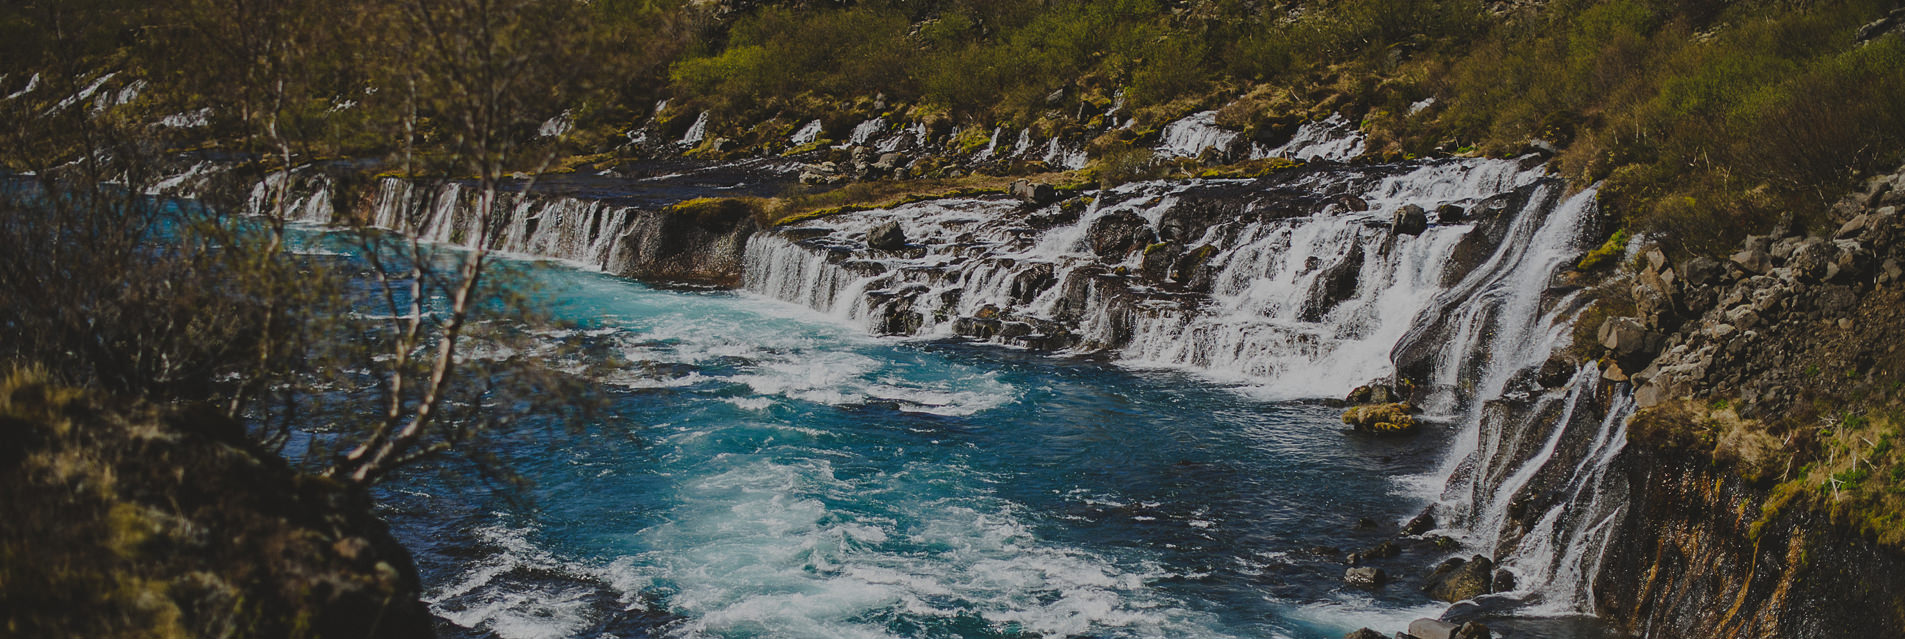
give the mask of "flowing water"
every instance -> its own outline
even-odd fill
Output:
[[[1570,194],[1536,168],[1505,160],[1454,160],[1366,168],[1324,166],[1270,181],[1143,182],[1032,210],[998,197],[934,201],[841,216],[753,236],[745,245],[743,293],[659,289],[614,277],[638,212],[692,196],[766,189],[745,171],[665,174],[641,180],[577,178],[518,204],[492,241],[505,253],[563,260],[531,267],[581,338],[620,370],[593,380],[615,409],[580,433],[541,427],[501,451],[535,486],[518,502],[421,475],[384,495],[400,538],[418,555],[434,609],[455,637],[1336,637],[1361,625],[1389,631],[1445,610],[1415,588],[1428,567],[1449,555],[1492,554],[1520,578],[1518,591],[1484,598],[1494,608],[1567,616],[1587,611],[1593,572],[1624,493],[1607,469],[1622,447],[1628,403],[1587,368],[1559,388],[1539,388],[1531,375],[1569,332],[1578,297],[1556,277],[1583,245],[1594,193]],[[1374,439],[1344,431],[1336,410],[1311,401],[1410,367],[1427,383],[1431,425],[1413,439]],[[454,245],[470,235],[469,196],[455,183],[424,190],[393,180],[378,185],[369,221]],[[1341,555],[1393,537],[1398,524],[1432,504],[1465,550],[1440,550],[1417,540],[1382,565],[1404,581],[1373,593],[1344,587]],[[333,218],[326,182],[293,190],[285,209],[310,222]],[[1196,247],[1202,275],[1156,275],[1146,256]],[[900,222],[911,246],[894,254],[868,251],[866,232],[887,221]],[[1419,236],[1390,232],[1388,213],[1408,204],[1436,212]],[[1596,628],[1507,620],[1524,637],[1595,637]],[[1147,228],[1143,253],[1101,250],[1105,228]],[[1315,147],[1361,143],[1317,128]],[[877,119],[854,133],[869,140],[884,129]],[[254,208],[283,182],[263,184]]]
[[[1175,371],[1131,371],[1088,359],[1063,359],[957,342],[881,339],[791,305],[740,294],[659,290],[612,277],[551,266],[535,271],[588,338],[635,364],[600,384],[615,400],[613,416],[576,435],[554,428],[514,443],[506,452],[535,483],[528,506],[512,505],[422,478],[390,494],[399,535],[419,554],[434,610],[462,633],[509,637],[686,636],[753,637],[1335,637],[1358,626],[1397,627],[1441,609],[1407,588],[1371,595],[1341,586],[1341,561],[1310,553],[1311,546],[1372,546],[1421,506],[1389,478],[1433,469],[1438,457],[1431,441],[1370,439],[1344,432],[1331,409],[1311,404],[1262,401]],[[1364,516],[1381,524],[1357,529]]]

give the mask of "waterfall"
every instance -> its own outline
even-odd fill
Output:
[[[1404,374],[1424,383],[1422,402],[1432,421],[1451,424],[1457,433],[1439,477],[1443,529],[1518,576],[1519,591],[1489,595],[1539,612],[1587,612],[1593,576],[1626,494],[1610,467],[1623,445],[1632,404],[1623,388],[1605,388],[1596,367],[1585,366],[1558,388],[1541,388],[1534,373],[1568,340],[1582,297],[1556,280],[1582,250],[1596,210],[1594,188],[1569,195],[1564,184],[1510,160],[1448,160],[1378,168],[1327,167],[1272,181],[1206,180],[1134,183],[1032,211],[1013,200],[981,197],[923,202],[814,220],[794,229],[757,236],[747,247],[744,287],[753,293],[804,305],[885,335],[958,336],[1036,348],[1104,353],[1127,365],[1181,368],[1246,384],[1272,398],[1333,397],[1369,380]],[[1348,154],[1360,139],[1315,133],[1307,147],[1284,150],[1311,159]],[[1409,204],[1434,212],[1433,223],[1416,236],[1392,231],[1390,213]],[[902,227],[910,246],[893,253],[866,248],[867,233],[889,221]],[[1182,126],[1166,140],[1188,152],[1204,134]]]
[[[1365,148],[1365,141],[1359,132],[1340,114],[1333,114],[1326,119],[1302,124],[1290,140],[1283,145],[1271,148],[1259,147],[1253,149],[1252,159],[1262,159],[1278,157],[1301,161],[1324,160],[1338,162],[1345,162],[1361,154]]]
[[[335,216],[332,193],[335,187],[329,179],[300,172],[279,171],[270,174],[254,185],[247,200],[245,214],[256,216],[276,216],[281,209],[287,221],[311,224],[330,224]],[[169,180],[160,184],[168,189],[179,187],[188,181],[190,177],[182,177],[176,182]],[[193,168],[193,174],[201,174],[210,170],[202,166]],[[277,198],[285,198],[281,203]]]
[[[677,144],[686,147],[692,147],[701,143],[706,138],[706,132],[710,117],[710,112],[704,111],[697,118]]]
[[[1083,169],[1088,163],[1088,155],[1083,148],[1075,148],[1066,146],[1059,138],[1054,137],[1049,141],[1047,150],[1042,160],[1048,164],[1070,170],[1076,170]]]
[[[980,198],[933,201],[812,221],[790,233],[750,241],[744,284],[750,291],[823,310],[882,333],[971,336],[1007,343],[1110,353],[1131,365],[1185,368],[1251,383],[1278,397],[1326,397],[1395,372],[1388,355],[1416,319],[1437,304],[1455,248],[1479,225],[1451,220],[1416,235],[1391,233],[1387,217],[1395,205],[1467,207],[1541,181],[1541,174],[1501,159],[1426,163],[1401,172],[1330,171],[1306,175],[1263,195],[1237,192],[1242,181],[1145,182],[1102,192],[1071,221],[1043,226],[1041,220],[1067,216],[1061,205],[1028,215],[1016,201]],[[1119,224],[1141,224],[1146,239],[1114,255],[1098,255],[1093,247],[1093,231]],[[868,250],[863,240],[875,225],[897,222],[917,249],[897,255]],[[1172,251],[1179,262],[1200,251],[1207,276],[1163,275],[1158,251]],[[1199,218],[1185,213],[1220,192],[1240,210]],[[1519,216],[1538,219],[1545,209],[1533,206]]]
[[[1239,133],[1219,128],[1216,124],[1216,110],[1200,112],[1168,124],[1162,131],[1159,144],[1155,150],[1159,155],[1179,157],[1196,157],[1206,149],[1215,148],[1221,150],[1227,149],[1241,137]]]
[[[821,120],[816,119],[809,122],[794,133],[790,138],[790,146],[799,147],[815,142],[822,131],[823,125]]]
[[[870,138],[884,129],[886,124],[884,118],[874,118],[855,126],[850,135],[847,143],[842,148],[868,143]]]

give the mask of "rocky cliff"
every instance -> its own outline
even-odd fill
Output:
[[[1905,200],[1905,172],[1877,177],[1833,209],[1835,218],[1817,223],[1812,233],[1790,218],[1768,235],[1750,237],[1725,263],[1695,257],[1675,264],[1659,251],[1643,251],[1633,277],[1606,285],[1611,305],[1629,302],[1634,315],[1604,319],[1598,332],[1606,377],[1638,386],[1629,444],[1617,465],[1628,490],[1627,509],[1609,544],[1594,590],[1596,608],[1603,616],[1652,637],[1905,637],[1905,556],[1897,526],[1901,473],[1891,444],[1905,362],[1897,347],[1905,339],[1904,282],[1905,233],[1896,206]]]
[[[1619,465],[1631,490],[1627,513],[1604,557],[1594,595],[1600,615],[1645,637],[1695,637],[1719,639],[1905,637],[1905,553],[1877,542],[1814,508],[1786,509],[1768,518],[1764,513],[1768,492],[1725,470],[1715,470],[1707,458],[1634,445]]]

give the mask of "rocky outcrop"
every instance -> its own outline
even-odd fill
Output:
[[[1905,329],[1892,321],[1904,282],[1905,228],[1896,206],[1852,206],[1839,209],[1848,215],[1831,234],[1751,236],[1729,264],[1718,267],[1697,257],[1674,267],[1654,258],[1632,286],[1641,317],[1610,319],[1602,341],[1617,358],[1622,371],[1637,386],[1636,398],[1643,409],[1673,397],[1707,396],[1740,400],[1746,412],[1778,412],[1810,397],[1853,388],[1865,380],[1867,370],[1890,353]],[[1890,179],[1851,199],[1883,203]],[[1657,359],[1651,351],[1654,331],[1666,332]]]
[[[1346,410],[1342,417],[1342,421],[1359,431],[1381,434],[1404,434],[1412,432],[1417,428],[1417,421],[1409,414],[1413,409],[1408,403],[1392,403],[1355,406]]]
[[[642,279],[730,287],[739,286],[743,270],[743,256],[747,240],[759,227],[752,209],[737,200],[696,200],[673,206],[659,212],[636,212],[621,237],[627,250],[610,270],[614,273]],[[900,245],[904,245],[904,234],[899,237]]]
[[[163,410],[114,402],[16,375],[0,387],[0,535],[0,627],[11,637],[212,637],[415,638],[433,635],[433,619],[419,600],[420,584],[408,554],[389,534],[363,491],[293,471],[279,458],[248,445],[241,425],[210,410]]]
[[[1431,575],[1423,590],[1433,598],[1452,603],[1467,600],[1493,592],[1494,564],[1489,558],[1477,555],[1465,560],[1461,558],[1451,558],[1439,565]]]
[[[1807,234],[1793,218],[1782,219],[1768,235],[1751,236],[1723,263],[1696,257],[1672,264],[1660,250],[1645,251],[1641,270],[1628,282],[1636,316],[1608,319],[1597,337],[1608,362],[1604,377],[1632,382],[1640,410],[1629,427],[1630,444],[1615,464],[1628,497],[1594,581],[1594,605],[1600,614],[1648,637],[1905,637],[1905,549],[1886,545],[1825,512],[1808,496],[1773,493],[1769,485],[1803,475],[1817,409],[1839,410],[1895,392],[1898,344],[1905,339],[1905,283],[1897,263],[1905,256],[1905,232],[1893,193],[1905,173],[1878,177],[1833,208],[1834,219]]]
[[[1830,638],[1905,637],[1905,553],[1886,548],[1808,509],[1790,508],[1768,517],[1765,508],[1767,494],[1734,474],[1713,469],[1709,460],[1633,447],[1622,465],[1632,492],[1627,512],[1603,560],[1594,595],[1596,607],[1604,616],[1648,637],[1698,637],[1731,639],[1805,637]]]

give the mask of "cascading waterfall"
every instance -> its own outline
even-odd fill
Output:
[[[1241,382],[1268,396],[1293,398],[1339,396],[1353,386],[1397,374],[1407,351],[1424,351],[1425,407],[1457,427],[1441,503],[1445,527],[1520,576],[1521,590],[1496,596],[1557,613],[1585,611],[1596,561],[1621,510],[1623,488],[1609,466],[1623,445],[1631,402],[1587,367],[1559,388],[1541,389],[1531,375],[1567,337],[1578,302],[1554,277],[1579,252],[1594,209],[1594,190],[1568,195],[1561,184],[1516,161],[1460,159],[1382,167],[1317,167],[1266,180],[1202,180],[1135,183],[1040,208],[997,197],[955,198],[816,219],[795,228],[755,234],[744,246],[742,285],[751,292],[813,308],[882,334],[970,337],[1036,348],[1106,353],[1130,365],[1182,368]],[[542,196],[520,200],[504,195],[511,212],[490,239],[491,249],[619,273],[639,210],[581,198]],[[438,242],[465,246],[480,234],[471,189],[457,182],[427,185],[387,178],[376,184],[364,222]],[[332,210],[334,186],[319,174],[272,175],[253,189],[251,209],[268,213],[280,193],[297,221],[329,223],[348,212]],[[1417,235],[1392,231],[1391,213],[1409,204],[1430,211],[1432,224]],[[900,225],[909,243],[903,250],[875,251],[865,245],[869,231],[890,221]],[[1311,158],[1343,153],[1348,139],[1317,134],[1312,146],[1291,151]],[[863,143],[886,127],[878,119],[855,128]],[[1032,144],[1023,131],[1011,152],[1023,156]]]
[[[1092,248],[1094,228],[1131,218],[1150,228],[1185,226],[1173,211],[1208,190],[1237,188],[1238,182],[1157,182],[1128,185],[1100,194],[1074,222],[1041,228],[1027,215],[1016,202],[984,199],[942,200],[819,220],[789,235],[759,238],[749,243],[745,286],[756,293],[821,309],[879,332],[919,335],[969,334],[1001,341],[1113,352],[1130,364],[1187,368],[1259,384],[1274,395],[1319,398],[1394,372],[1388,352],[1437,298],[1451,255],[1477,224],[1449,221],[1417,235],[1392,233],[1387,222],[1388,210],[1404,204],[1469,206],[1542,179],[1507,160],[1437,162],[1391,176],[1332,171],[1301,178],[1291,186],[1297,191],[1342,194],[1333,201],[1304,201],[1308,214],[1293,214],[1267,202],[1236,217],[1205,221],[1195,237],[1178,238],[1181,247],[1207,247],[1208,294],[1190,294],[1177,282],[1155,282],[1130,275],[1145,268],[1144,250],[1101,257]],[[886,221],[900,224],[916,248],[895,254],[867,250],[861,238]],[[1062,331],[1070,341],[1046,341]]]
[[[1195,157],[1209,148],[1227,149],[1241,137],[1239,133],[1220,128],[1216,124],[1216,111],[1203,111],[1166,125],[1160,135],[1160,142],[1155,151],[1162,155],[1185,157]]]
[[[1248,203],[1184,234],[1183,214],[1215,190],[1234,201],[1255,202],[1232,181],[1143,182],[1100,193],[1069,221],[1065,203],[1029,213],[1015,202],[992,199],[943,200],[818,220],[784,234],[764,234],[748,244],[744,286],[755,293],[811,307],[884,334],[961,335],[1030,346],[1110,353],[1125,364],[1185,368],[1246,383],[1273,397],[1335,397],[1356,385],[1398,373],[1396,357],[1430,344],[1426,406],[1459,429],[1444,472],[1444,527],[1520,576],[1521,590],[1501,595],[1533,610],[1566,613],[1587,610],[1587,590],[1623,494],[1608,466],[1623,445],[1631,404],[1620,389],[1604,389],[1597,370],[1587,366],[1559,389],[1540,389],[1533,374],[1568,337],[1579,299],[1553,280],[1580,252],[1595,209],[1593,188],[1569,196],[1561,183],[1507,160],[1456,160],[1401,167],[1374,174],[1352,169],[1313,171],[1275,187],[1313,194],[1292,212],[1289,202]],[[1146,280],[1146,250],[1102,251],[1101,229],[1116,222],[1146,226],[1141,249],[1204,247],[1207,288],[1189,292],[1176,277]],[[1406,204],[1433,210],[1448,204],[1475,217],[1440,220],[1417,236],[1391,232],[1388,214]],[[865,248],[866,233],[887,221],[900,224],[912,246],[892,254]],[[1463,242],[1491,232],[1499,236],[1475,262],[1457,262]],[[1297,149],[1298,156],[1318,157],[1347,150],[1343,138],[1314,134],[1323,149]],[[1184,152],[1199,146],[1185,128]]]
[[[637,208],[614,206],[598,200],[553,196],[517,197],[509,193],[499,193],[496,206],[510,210],[489,239],[489,249],[508,255],[563,261],[589,270],[613,270],[625,260],[627,248],[620,240],[634,224]],[[373,228],[402,232],[432,243],[469,247],[481,236],[482,216],[477,214],[477,195],[463,183],[420,184],[395,177],[378,180],[363,221]],[[286,197],[284,208],[290,221],[312,224],[337,223],[340,213],[333,209],[334,184],[321,174],[275,173],[254,186],[246,210],[253,215],[274,215],[275,197]]]
[[[286,221],[311,224],[329,224],[334,220],[335,214],[332,198],[334,187],[328,179],[311,178],[299,173],[288,173],[280,171],[270,174],[253,186],[247,202],[247,214],[262,216],[278,216],[281,211]]]

